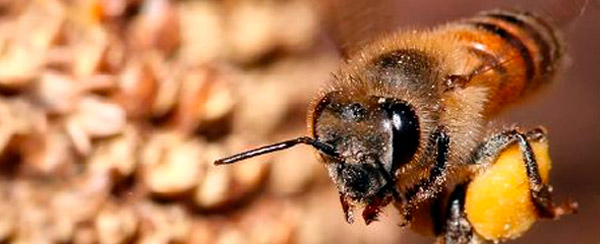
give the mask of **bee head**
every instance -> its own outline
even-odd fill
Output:
[[[420,134],[418,118],[413,108],[407,103],[398,99],[374,96],[354,97],[349,97],[337,92],[331,92],[323,97],[315,107],[313,122],[313,135],[316,140],[333,148],[336,153],[335,157],[321,153],[322,157],[331,178],[337,186],[342,196],[356,202],[367,204],[376,199],[385,198],[394,192],[395,186],[395,171],[401,166],[411,161],[419,146]]]
[[[353,98],[346,96],[338,92],[330,92],[319,101],[312,112],[312,137],[302,137],[258,148],[222,159],[215,161],[216,165],[233,163],[248,158],[288,148],[298,144],[307,144],[313,146],[320,154],[331,178],[339,190],[347,217],[350,223],[347,206],[348,202],[364,206],[377,202],[381,207],[388,203],[390,198],[398,196],[395,184],[395,171],[401,166],[411,161],[418,149],[420,137],[419,121],[414,109],[407,103],[401,100],[391,98],[372,96]]]

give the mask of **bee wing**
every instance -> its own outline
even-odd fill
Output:
[[[591,0],[577,0],[573,1],[565,0],[531,0],[529,1],[524,1],[516,3],[515,2],[517,9],[536,13],[537,14],[549,19],[554,24],[565,31],[571,27],[581,16],[585,14],[588,8],[593,7],[598,7],[598,2]]]
[[[526,10],[540,14],[554,20],[558,26],[567,27],[575,22],[583,14],[587,8],[599,5],[593,0],[531,0],[525,1],[517,0],[503,1],[499,0],[487,1],[460,0],[448,1],[444,0],[426,1],[392,0],[312,0],[319,11],[321,23],[324,28],[325,37],[333,43],[339,51],[342,57],[347,57],[358,50],[365,44],[378,37],[397,30],[401,28],[430,26],[466,16],[472,16],[479,11],[502,8]]]
[[[397,16],[401,13],[401,1],[389,0],[372,1],[366,0],[328,0],[324,1],[314,0],[318,8],[321,22],[325,33],[325,37],[333,43],[343,57],[346,57],[357,50],[366,43],[380,35],[393,31],[394,27],[400,24]]]

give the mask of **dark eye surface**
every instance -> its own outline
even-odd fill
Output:
[[[392,99],[384,99],[381,103],[381,107],[388,115],[389,121],[385,122],[390,124],[392,131],[392,170],[396,169],[402,165],[410,161],[418,149],[420,138],[420,132],[418,118],[415,112],[410,105],[403,101]]]

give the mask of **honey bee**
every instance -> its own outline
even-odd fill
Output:
[[[551,81],[564,55],[564,45],[556,28],[543,18],[526,12],[497,10],[485,12],[432,29],[397,32],[377,40],[351,55],[334,75],[332,82],[317,95],[309,108],[307,121],[309,135],[258,148],[215,161],[216,165],[227,164],[305,143],[315,148],[339,192],[341,203],[347,222],[354,222],[354,209],[363,208],[362,217],[367,225],[376,219],[382,208],[393,203],[403,218],[402,225],[411,224],[412,229],[437,235],[443,243],[470,243],[478,238],[495,241],[516,235],[483,237],[479,235],[465,212],[465,200],[469,184],[483,172],[489,171],[509,147],[517,147],[526,174],[528,194],[536,215],[541,218],[553,218],[573,212],[577,206],[571,201],[557,207],[551,199],[551,189],[544,177],[549,169],[540,170],[538,161],[550,161],[535,154],[546,150],[533,150],[532,145],[546,142],[546,131],[540,127],[527,132],[516,128],[489,136],[488,122],[510,105],[529,96]]]

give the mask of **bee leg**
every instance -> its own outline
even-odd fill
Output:
[[[354,221],[354,216],[353,207],[350,203],[346,198],[346,197],[341,194],[340,195],[340,200],[344,214],[345,217],[348,224],[352,224]]]
[[[410,190],[405,197],[407,199],[407,203],[404,207],[402,214],[404,217],[404,222],[399,224],[403,226],[407,224],[412,220],[412,212],[418,204],[437,195],[443,188],[446,178],[446,171],[448,156],[450,139],[444,130],[444,128],[440,128],[432,135],[435,139],[436,145],[435,144],[436,154],[435,163],[429,174],[428,178],[421,182]]]
[[[534,153],[529,142],[534,141],[546,140],[546,133],[541,127],[524,134],[513,129],[494,136],[479,146],[474,153],[473,160],[476,164],[491,164],[502,151],[514,143],[518,144],[521,150],[525,166],[528,179],[531,198],[535,206],[539,216],[543,218],[555,218],[561,215],[573,212],[577,207],[576,202],[569,202],[562,206],[554,206],[551,197],[551,190],[549,185],[543,183],[540,175]]]
[[[450,244],[461,244],[476,243],[477,236],[473,234],[473,229],[470,223],[467,219],[464,210],[466,191],[466,185],[458,185],[450,196],[447,208],[447,214],[443,229],[443,236],[439,236],[439,243]]]
[[[378,164],[378,168],[386,180],[386,184],[381,192],[379,192],[379,196],[372,199],[370,201],[363,211],[362,216],[364,220],[367,225],[372,222],[377,220],[378,216],[381,212],[381,208],[387,206],[392,200],[396,202],[404,201],[400,194],[397,190],[394,178],[386,171],[382,164]]]
[[[449,91],[454,90],[458,88],[464,88],[466,84],[470,81],[471,78],[470,75],[450,75],[445,79],[444,83],[445,87],[445,91]]]
[[[382,198],[377,198],[375,199],[370,203],[366,206],[362,213],[362,216],[364,220],[366,225],[368,225],[374,221],[377,221],[377,219],[380,213],[381,213],[381,209],[390,203],[392,199],[391,197],[384,197]]]

